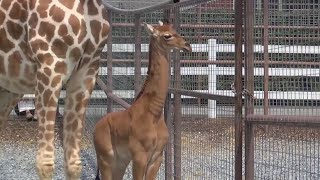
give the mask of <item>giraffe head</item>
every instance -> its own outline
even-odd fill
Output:
[[[187,51],[191,51],[192,50],[190,44],[187,42],[185,40],[181,35],[179,35],[173,27],[173,25],[166,20],[167,21],[161,22],[163,21],[159,21],[159,25],[157,25],[153,26],[146,23],[144,23],[144,26],[151,37],[158,42],[158,45],[165,49],[169,50],[170,49],[178,49]]]

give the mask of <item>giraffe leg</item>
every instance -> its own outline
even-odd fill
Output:
[[[163,159],[163,152],[158,152],[154,154],[155,158],[152,162],[148,165],[146,175],[146,180],[155,180],[160,167]]]
[[[112,162],[113,157],[109,156],[111,155],[107,155],[107,157],[106,157],[101,154],[100,154],[98,155],[97,156],[97,161],[99,169],[101,174],[102,180],[113,180],[112,166],[110,162]]]
[[[99,121],[96,125],[94,131],[94,136],[93,140],[97,158],[98,169],[97,178],[98,176],[99,178],[99,170],[103,180],[112,180],[114,179],[113,174],[113,169],[115,169],[111,166],[115,164],[115,159],[116,159],[111,140],[110,126],[101,125],[102,121]]]
[[[71,78],[66,88],[65,111],[63,126],[63,143],[66,175],[68,180],[76,180],[80,179],[81,171],[82,168],[80,156],[80,144],[82,136],[83,124],[84,117],[86,108],[91,94],[95,84],[96,76],[98,69],[99,65],[97,62],[96,65],[87,65],[90,67],[84,67],[78,70]]]
[[[125,173],[127,167],[130,161],[118,159],[113,166],[112,172],[113,176],[113,180],[122,180]]]
[[[8,117],[10,113],[14,107],[22,97],[24,95],[20,95],[13,93],[10,92],[0,88],[0,108],[1,106],[0,113],[0,131],[1,133],[3,128],[4,128],[7,121]]]
[[[35,90],[35,94],[36,114],[38,118],[38,134],[39,138],[38,143],[38,150],[36,158],[36,167],[39,179],[42,180],[49,180],[53,179],[54,165],[54,130],[56,114],[56,110],[60,93],[62,86],[62,82],[63,74],[59,73],[59,69],[52,70],[49,65],[42,65],[37,71],[37,84]],[[39,60],[44,62],[49,61],[54,61],[55,59],[49,55],[44,56],[39,56]],[[63,65],[65,69],[66,67],[65,63],[59,67],[60,69]]]
[[[131,151],[133,164],[132,166],[133,180],[145,180],[146,177],[147,167],[152,157],[153,151],[154,153],[157,149],[156,143],[157,139],[156,140],[157,135],[153,128],[153,130],[148,129],[148,130],[141,131],[140,127],[139,133],[135,132],[133,132],[132,138],[129,138],[129,150]],[[137,134],[142,133],[140,132],[145,132],[142,136]],[[137,128],[133,126],[132,129],[133,129]],[[144,139],[141,138],[143,137]],[[142,139],[137,139],[140,138]]]
[[[157,131],[158,140],[157,145],[155,152],[148,165],[146,175],[146,180],[155,180],[160,167],[163,159],[163,152],[164,148],[168,141],[169,137],[168,130],[163,117],[162,117],[158,124]]]
[[[137,152],[133,157],[133,167],[132,165],[133,180],[144,180],[145,178],[145,174],[148,161],[148,154],[146,152],[140,151],[142,152]]]
[[[99,154],[97,157],[98,167],[99,167],[102,179],[103,180],[122,180],[125,173],[127,167],[130,161],[117,159],[117,161],[114,160],[115,157],[109,154],[104,154],[106,155]]]

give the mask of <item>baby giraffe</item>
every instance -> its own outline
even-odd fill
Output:
[[[172,25],[167,21],[163,23],[160,20],[159,25],[154,26],[144,23],[146,29],[150,35],[149,54],[149,63],[146,81],[136,99],[128,109],[120,112],[113,112],[108,114],[98,121],[95,127],[94,134],[94,143],[97,156],[98,170],[97,179],[99,179],[99,168],[103,180],[121,180],[130,161],[134,162],[133,163],[132,171],[134,180],[154,180],[156,176],[162,161],[164,148],[168,140],[168,130],[165,123],[163,113],[163,109],[169,85],[169,74],[170,62],[168,55],[171,49],[177,49],[191,51],[190,44],[185,41],[175,30]]]

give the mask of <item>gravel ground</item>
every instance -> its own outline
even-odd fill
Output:
[[[268,129],[260,128],[256,128],[255,135],[255,179],[279,179],[283,180],[302,179],[320,180],[320,145],[319,143],[320,133],[319,129],[285,127],[285,128],[273,127]],[[191,120],[189,119],[184,119],[182,129],[181,142],[182,156],[182,180],[208,180],[215,179],[219,180],[234,179],[233,175],[234,153],[234,131],[231,121],[226,119],[215,120],[211,120],[200,118],[196,119]],[[0,136],[0,180],[36,180],[35,160],[37,137],[37,122],[30,122],[18,120],[10,120],[6,129]],[[86,180],[94,179],[95,176],[96,162],[94,150],[90,142],[91,136],[89,133],[83,140],[82,160],[83,164],[83,169],[81,179]],[[64,180],[63,163],[63,151],[61,146],[59,129],[62,123],[57,123],[56,146],[56,159],[55,180]],[[158,179],[164,179],[164,165],[162,165]],[[124,179],[132,179],[129,167]]]

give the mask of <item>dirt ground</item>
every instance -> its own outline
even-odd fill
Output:
[[[38,122],[36,121],[28,121],[24,119],[26,118],[16,116],[12,116],[11,119],[7,121],[7,123],[6,127],[3,132],[0,133],[0,144],[3,143],[14,143],[24,145],[36,145],[38,140]],[[63,125],[62,123],[62,119],[57,119],[55,125],[55,141],[62,146],[62,129]],[[89,132],[85,131],[82,142],[82,147],[91,146],[91,136],[87,133]]]
[[[32,144],[38,140],[37,133],[38,122],[36,121],[28,121],[23,118],[17,117],[12,117],[12,119],[7,121],[6,127],[5,127],[4,131],[0,133],[0,142],[3,143],[10,142],[26,144]]]
[[[275,177],[282,177],[282,173],[285,173],[284,169],[288,169],[293,172],[291,175],[297,175],[301,179],[313,175],[319,179],[320,175],[315,164],[319,164],[319,152],[320,128],[314,127],[309,127],[265,126],[255,127],[255,161],[258,170],[256,170],[258,179],[280,179]],[[202,117],[196,118],[184,117],[181,123],[181,153],[183,168],[185,179],[200,179],[212,179],[212,177],[218,177],[218,179],[228,179],[230,172],[233,166],[234,154],[234,141],[235,135],[234,126],[234,122],[232,118],[209,119]],[[29,122],[21,118],[13,117],[15,120],[9,120],[5,129],[0,135],[0,147],[7,147],[2,144],[9,144],[9,151],[2,157],[5,163],[11,162],[9,157],[16,157],[11,154],[30,154],[35,150],[37,143],[37,133],[38,121]],[[85,168],[90,168],[85,171],[87,174],[84,179],[94,179],[90,176],[95,173],[94,164],[95,166],[95,156],[92,144],[92,127],[94,123],[90,122],[89,126],[86,130],[83,137],[82,144],[84,151],[82,151]],[[61,134],[62,125],[61,120],[57,120],[55,128],[56,136],[56,146],[59,146],[57,156],[60,157],[59,162],[62,163],[63,159],[61,144]],[[27,168],[33,163],[27,155],[19,161],[14,163],[10,163],[10,169],[15,169],[16,164],[22,164]],[[23,171],[19,172],[24,176],[28,175],[29,171]],[[11,147],[10,144],[17,144]],[[60,173],[64,173],[61,169]]]
[[[202,136],[202,139],[206,139],[209,143],[218,143],[225,139],[223,138],[219,138],[227,135],[233,138],[234,134],[234,127],[232,118],[221,118],[217,119],[199,118],[192,118],[188,117],[182,119],[181,125],[182,137],[182,141],[187,137],[198,136]],[[32,144],[37,142],[38,138],[37,133],[38,121],[27,121],[22,118],[13,115],[7,123],[7,125],[4,131],[0,133],[0,143],[9,142],[28,144]],[[271,136],[274,138],[284,138],[304,140],[316,139],[320,139],[320,128],[314,127],[297,127],[275,126],[256,126],[255,131],[254,130],[256,138],[260,137]],[[55,137],[58,141],[62,139],[62,119],[57,119],[55,127]],[[86,131],[83,139],[84,145],[90,143],[91,132]]]

